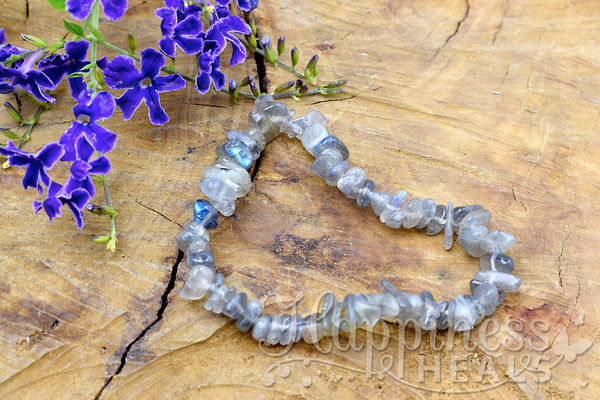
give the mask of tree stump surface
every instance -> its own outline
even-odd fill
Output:
[[[289,349],[260,347],[248,334],[238,332],[231,320],[204,310],[204,301],[190,302],[178,296],[187,271],[174,242],[198,197],[202,168],[214,160],[214,150],[230,129],[245,129],[252,102],[243,100],[232,106],[225,94],[201,95],[192,88],[160,96],[171,120],[166,126],[150,125],[144,104],[127,123],[119,111],[104,125],[119,134],[109,180],[119,238],[117,252],[111,253],[89,239],[108,230],[108,218],[88,214],[82,232],[67,209],[51,225],[44,214],[33,214],[30,202],[42,199],[35,191],[21,189],[22,169],[13,167],[0,172],[0,219],[4,221],[0,243],[0,399],[392,398],[567,399],[592,398],[600,389],[598,324],[600,223],[597,207],[600,196],[598,106],[600,99],[598,23],[600,4],[594,1],[370,1],[263,0],[255,13],[261,34],[286,37],[287,45],[300,48],[302,68],[314,52],[320,55],[320,84],[341,78],[350,81],[341,95],[285,101],[302,116],[316,107],[329,118],[328,129],[349,147],[351,165],[363,167],[381,191],[405,190],[415,197],[434,199],[437,203],[480,204],[493,213],[491,227],[511,232],[519,239],[510,251],[524,284],[471,334],[471,339],[439,331],[433,345],[427,333],[390,324],[360,330],[347,350],[345,337],[338,344],[325,339],[318,348],[301,342]],[[456,245],[444,252],[441,236],[429,237],[418,231],[387,229],[369,209],[361,209],[310,172],[311,157],[296,140],[281,136],[266,147],[250,193],[237,202],[236,212],[211,233],[211,247],[227,282],[261,301],[269,312],[283,312],[281,305],[299,299],[297,309],[304,315],[314,312],[320,296],[330,291],[340,300],[348,293],[375,292],[382,277],[411,293],[430,290],[438,301],[466,292],[479,263]],[[7,0],[0,16],[8,41],[17,44],[21,32],[49,39],[63,36],[62,16],[41,0]],[[118,22],[100,21],[106,39],[125,48],[127,31],[136,32],[142,50],[160,38],[159,21],[153,13],[163,2],[131,0],[125,17]],[[67,85],[60,85],[52,111],[43,113],[25,149],[36,152],[44,143],[57,140],[73,120]],[[256,73],[251,58],[244,67],[225,71],[233,79]],[[271,88],[292,77],[267,65]],[[177,66],[194,75],[194,59],[182,56]],[[0,126],[24,132],[2,111]],[[34,107],[23,101],[23,115],[33,115]],[[100,187],[94,203],[104,204]]]

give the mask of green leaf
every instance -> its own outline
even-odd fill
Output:
[[[48,3],[54,8],[58,10],[64,11],[66,9],[65,2],[66,4],[66,0],[47,0]]]
[[[70,74],[66,77],[68,78],[83,77],[87,76],[87,74],[83,72],[75,72]]]
[[[22,138],[18,135],[7,129],[1,129],[0,132],[1,133],[5,136],[10,139],[18,139]]]
[[[68,21],[64,19],[63,20],[64,26],[67,31],[77,36],[84,36],[84,30],[82,26],[77,24],[73,22]]]
[[[104,40],[104,37],[102,33],[96,28],[88,24],[87,27],[89,29],[93,36],[97,38],[97,39]]]

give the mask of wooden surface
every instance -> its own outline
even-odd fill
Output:
[[[355,342],[366,346],[356,351],[334,346],[330,354],[302,342],[281,356],[269,355],[282,349],[261,349],[248,334],[240,334],[228,319],[208,313],[201,302],[184,301],[178,294],[188,270],[178,262],[174,241],[200,192],[201,166],[209,164],[228,129],[244,129],[251,102],[231,106],[226,95],[201,96],[192,89],[160,97],[172,121],[165,127],[150,126],[144,105],[129,123],[122,123],[120,111],[105,125],[119,134],[109,179],[114,206],[118,211],[119,246],[114,255],[89,239],[107,231],[108,221],[88,214],[84,231],[78,231],[68,210],[50,225],[45,215],[34,216],[30,204],[40,196],[21,188],[22,169],[12,168],[0,172],[0,318],[0,399],[122,399],[393,398],[566,399],[595,398],[599,390],[599,250],[600,145],[598,106],[600,98],[598,23],[600,4],[595,1],[371,1],[263,0],[256,14],[261,29],[273,39],[283,35],[301,50],[301,65],[315,52],[320,55],[320,80],[349,79],[344,94],[326,99],[317,97],[286,103],[301,115],[316,107],[329,118],[329,129],[349,146],[351,164],[363,167],[380,188],[392,192],[403,188],[417,197],[458,204],[480,203],[493,212],[492,226],[514,233],[519,240],[510,251],[524,284],[488,320],[489,339],[469,351],[463,338],[438,334],[438,341],[454,344],[437,351],[425,339],[414,351],[399,343],[399,325],[378,326],[375,335],[361,329]],[[465,292],[478,263],[457,246],[445,253],[440,236],[432,238],[415,231],[386,229],[369,210],[360,209],[309,171],[311,158],[297,142],[281,136],[267,147],[251,191],[211,236],[211,246],[228,283],[269,304],[270,312],[282,312],[274,300],[289,302],[302,295],[298,308],[303,314],[313,312],[320,295],[332,291],[339,299],[348,293],[377,291],[378,279],[385,277],[406,291],[430,290],[438,300]],[[9,41],[16,43],[20,31],[51,39],[63,35],[61,13],[50,11],[43,0],[8,0],[2,7],[0,22]],[[160,32],[153,11],[163,2],[132,0],[123,22],[101,24],[109,40],[125,47],[125,34],[131,30],[140,37],[140,48],[155,44]],[[44,113],[26,148],[32,151],[61,135],[72,119],[67,88],[61,85],[53,111]],[[238,79],[256,70],[250,62],[231,76]],[[287,76],[269,67],[270,82],[278,84]],[[404,377],[397,367],[401,348],[404,352]],[[16,128],[2,111],[0,126]],[[415,340],[415,330],[407,329],[407,343]],[[387,372],[381,369],[391,358],[395,365]],[[477,328],[472,337],[481,338],[487,331]],[[193,74],[193,60],[181,66]],[[373,339],[383,350],[368,348]]]

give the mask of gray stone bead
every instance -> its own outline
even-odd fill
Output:
[[[404,211],[400,208],[392,206],[389,203],[380,214],[380,221],[389,227],[395,229],[399,229],[404,219]]]
[[[260,316],[253,326],[252,332],[252,336],[255,340],[260,341],[264,341],[267,337],[270,330],[271,322],[271,317],[268,313],[264,315]]]
[[[362,168],[358,167],[353,167],[346,171],[338,181],[337,186],[340,191],[349,198],[356,199],[359,191],[364,185],[366,180],[366,173]]]
[[[270,327],[266,339],[267,343],[274,345],[278,344],[281,338],[281,333],[283,328],[282,324],[282,320],[280,315],[277,314],[272,316],[271,321]]]
[[[437,303],[439,314],[439,315],[436,321],[436,325],[437,329],[439,329],[443,330],[448,328],[449,327],[449,323],[447,315],[448,308],[449,302],[447,301],[441,301]]]
[[[475,275],[473,279],[476,280],[489,283],[502,290],[506,292],[512,292],[517,290],[520,286],[522,282],[521,278],[517,276],[510,274],[488,270],[479,270]]]
[[[314,155],[314,147],[319,143],[326,137],[330,135],[326,128],[318,124],[309,126],[306,131],[301,135],[301,141],[306,150],[311,154]]]
[[[217,312],[213,310],[217,305],[222,303],[223,298],[226,296],[229,291],[229,289],[226,285],[222,284],[213,290],[205,304],[205,310]]]
[[[325,336],[322,328],[322,324],[320,318],[318,314],[312,314],[303,319],[302,323],[301,334],[302,338],[306,343],[311,344],[318,342],[321,338]]]
[[[436,210],[436,206],[435,202],[431,199],[426,199],[422,201],[423,217],[415,227],[417,229],[422,229],[426,227],[435,215]]]
[[[375,214],[379,216],[392,199],[393,196],[390,193],[374,191],[372,194],[370,203],[372,207]]]
[[[480,257],[486,253],[482,250],[480,245],[481,241],[486,235],[488,231],[486,227],[480,225],[476,225],[465,229],[461,229],[458,235],[457,240],[460,246],[470,255],[474,257]]]
[[[258,111],[271,122],[277,125],[281,125],[285,120],[288,115],[288,110],[284,103],[274,100],[272,96],[267,94],[261,94],[256,98],[255,102],[255,106]]]
[[[227,140],[238,140],[244,143],[248,148],[252,155],[252,159],[256,160],[259,156],[261,151],[259,147],[257,142],[249,136],[237,130],[232,130],[227,133]]]
[[[471,228],[475,226],[483,226],[487,228],[491,220],[491,212],[487,210],[483,209],[477,209],[473,211],[464,216],[460,223],[454,222],[455,232],[460,233],[461,230]]]
[[[257,320],[262,312],[262,308],[260,304],[257,300],[253,300],[248,303],[243,312],[242,316],[236,322],[236,327],[242,332],[247,332]]]
[[[331,316],[335,307],[338,303],[333,294],[327,293],[323,298],[322,304],[320,308],[319,318],[321,329],[325,335],[330,334],[330,332],[332,327]]]
[[[372,196],[374,192],[375,185],[372,181],[367,179],[364,183],[364,186],[359,190],[356,199],[358,207],[365,207],[369,205],[371,201]]]
[[[507,232],[500,230],[492,230],[488,232],[485,238],[482,239],[481,244],[481,248],[486,252],[495,253],[504,253],[515,243],[516,239],[513,235]]]
[[[256,127],[250,127],[245,130],[244,134],[246,135],[257,143],[258,149],[262,152],[266,146],[266,140],[264,134],[264,133],[260,128]]]
[[[309,126],[312,125],[316,124],[320,125],[324,127],[327,125],[327,119],[319,110],[315,109],[312,109],[307,116],[309,121]]]
[[[392,283],[384,279],[380,281],[380,291],[392,294],[396,299],[399,305],[399,312],[395,317],[402,320],[407,320],[411,319],[416,322],[422,313],[425,305],[421,297],[418,295],[406,293],[399,291]]]
[[[292,120],[282,126],[282,132],[284,132],[291,138],[300,137],[309,126],[309,121],[308,116],[303,116]]]
[[[395,317],[399,313],[400,309],[398,302],[392,294],[388,293],[373,293],[368,295],[373,303],[379,306],[381,310],[381,318],[391,317]]]
[[[360,322],[358,314],[356,312],[354,305],[354,296],[350,294],[347,294],[341,304],[341,323],[339,327],[341,331],[345,332],[349,332],[354,331],[360,326]]]
[[[354,295],[353,303],[354,309],[358,317],[358,321],[366,324],[370,327],[373,327],[377,324],[381,317],[382,311],[380,306],[375,302],[367,294],[358,294]]]
[[[292,316],[292,326],[291,331],[294,336],[292,341],[296,342],[300,341],[302,337],[302,331],[304,324],[304,318],[299,314],[297,313]]]
[[[176,239],[179,249],[185,253],[193,253],[205,250],[207,250],[209,246],[209,236],[208,232],[203,225],[198,223],[193,220],[189,220],[184,225],[184,230]]]
[[[514,262],[512,258],[505,254],[499,253],[486,253],[481,256],[480,263],[481,269],[494,271],[506,273],[512,273],[515,267]]]
[[[496,307],[502,303],[506,298],[506,292],[496,287],[496,289],[498,292],[498,298],[497,302]],[[471,293],[474,293],[478,286],[479,286],[485,283],[487,284],[487,282],[484,282],[476,280],[471,280],[470,283],[470,287]]]
[[[338,150],[342,156],[343,160],[347,160],[349,156],[349,151],[345,145],[341,140],[334,136],[331,135],[326,137],[314,147],[313,154],[316,157],[320,156],[324,151],[330,148],[334,148]]]
[[[401,207],[404,212],[403,226],[406,228],[412,228],[416,227],[424,216],[424,212],[422,202],[419,198],[414,198],[402,203]]]
[[[216,290],[224,284],[224,277],[221,273],[217,273],[214,278],[210,288],[209,289],[207,293],[207,297],[209,298],[214,294]]]
[[[256,128],[257,132],[260,132],[264,138],[266,144],[268,143],[276,138],[280,134],[280,130],[276,125],[271,123],[262,113],[255,109],[250,111],[248,119],[249,124],[249,128]],[[256,140],[253,136],[249,134],[254,140]]]
[[[211,178],[229,185],[235,189],[236,197],[239,198],[245,196],[249,191],[251,187],[251,181],[250,176],[247,170],[236,162],[228,158],[218,158],[211,166],[203,167],[203,181]],[[201,188],[205,195],[210,198],[219,201],[236,200],[231,198],[231,194],[225,195],[221,194],[220,196],[210,195],[204,191],[201,182]]]
[[[446,206],[442,205],[436,205],[436,211],[434,216],[429,223],[426,228],[426,234],[432,236],[430,235],[435,235],[442,231],[446,225],[447,214],[447,210]]]
[[[338,181],[346,172],[350,167],[348,161],[342,161],[334,167],[329,172],[326,178],[326,183],[330,186],[336,186]]]
[[[207,250],[198,252],[187,254],[186,262],[189,268],[191,268],[197,265],[203,265],[208,267],[213,268],[215,263],[215,259],[213,253]]]
[[[203,179],[200,183],[200,187],[202,191],[209,199],[219,201],[234,201],[237,197],[236,193],[236,189],[233,185],[224,182],[218,179],[212,177]]]
[[[440,315],[440,310],[432,295],[429,291],[424,291],[419,294],[424,304],[423,310],[417,321],[418,325],[423,329],[427,330],[431,330],[435,329],[437,325],[437,321]]]
[[[235,211],[235,200],[220,201],[212,199],[209,198],[209,202],[216,208],[218,212],[222,214],[223,216],[228,217],[232,215]]]
[[[281,331],[280,335],[279,344],[283,345],[287,345],[293,342],[295,338],[295,327],[292,323],[292,317],[288,314],[284,314],[281,318]]]
[[[180,297],[190,300],[197,300],[203,298],[213,283],[215,273],[211,268],[203,266],[196,266],[191,269],[186,279],[180,292]]]
[[[475,287],[475,291],[472,292],[473,300],[478,302],[482,307],[485,315],[491,315],[495,310],[498,304],[499,296],[498,289],[494,286],[488,283],[483,283]]]
[[[247,294],[244,292],[239,292],[224,305],[223,310],[223,314],[233,319],[237,319],[241,317],[247,304]]]
[[[316,175],[324,179],[328,177],[330,171],[337,165],[342,162],[342,157],[340,153],[337,149],[326,149],[320,156],[315,159],[310,168]]]
[[[447,207],[448,211],[448,216],[446,221],[446,225],[444,229],[444,250],[450,250],[453,244],[454,238],[454,232],[452,214],[453,216],[453,204],[450,200]]]
[[[453,220],[455,225],[461,224],[460,223],[466,215],[475,210],[484,208],[480,205],[467,205],[463,206],[455,207],[453,211]]]
[[[455,331],[464,331],[473,329],[475,322],[477,319],[477,314],[470,301],[468,301],[463,295],[459,294],[456,296],[456,300],[453,318],[452,319]]]

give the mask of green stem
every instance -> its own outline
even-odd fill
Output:
[[[115,216],[109,215],[111,231],[110,239],[107,245],[108,249],[114,252],[116,248],[117,236],[115,222]],[[102,180],[105,196],[106,203],[108,207],[113,208],[108,186],[107,181],[106,175],[102,175]]]
[[[289,72],[294,74],[300,78],[305,79],[305,75],[301,73],[284,63],[278,60],[275,60],[275,65],[281,67]],[[258,48],[252,48],[248,42],[243,38],[239,38],[242,43],[251,51],[259,54],[266,58],[266,55],[264,51]]]
[[[17,146],[20,149],[26,142],[30,140],[30,134],[37,122],[39,117],[44,110],[46,109],[45,107],[40,105],[37,109],[32,119],[28,122],[28,126],[25,132],[22,136]]]

